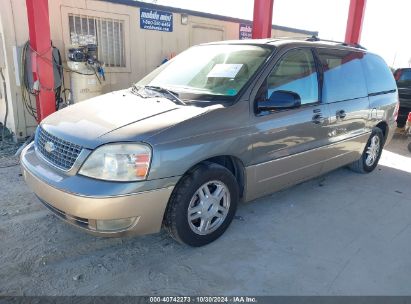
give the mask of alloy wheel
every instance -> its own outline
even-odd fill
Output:
[[[365,162],[368,167],[369,167],[373,166],[377,159],[379,155],[381,145],[380,143],[380,139],[378,135],[374,135],[371,139],[370,143],[367,149],[366,154],[367,154]]]
[[[220,181],[209,181],[201,186],[194,194],[190,201],[188,209],[187,217],[191,230],[195,233],[201,235],[206,235],[211,233],[221,226],[227,216],[230,206],[230,194],[226,185]]]

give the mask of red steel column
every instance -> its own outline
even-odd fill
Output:
[[[346,31],[345,42],[352,44],[357,44],[360,42],[362,27],[364,16],[366,4],[366,0],[350,0],[349,15],[348,15]]]
[[[274,0],[254,0],[253,26],[252,35],[252,39],[267,38],[271,38],[272,20],[273,8],[273,4]]]
[[[33,77],[34,81],[38,80],[40,85],[39,88],[39,93],[36,99],[37,114],[38,122],[55,111],[54,77],[53,73],[50,29],[48,3],[48,0],[26,0],[27,13],[28,19],[30,45],[37,54],[32,56],[33,64]]]

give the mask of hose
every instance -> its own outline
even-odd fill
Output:
[[[5,78],[3,73],[3,69],[0,69],[0,73],[2,80],[5,99],[6,108],[4,120],[2,131],[2,137],[0,149],[2,150],[3,148],[4,143],[5,139],[4,136],[7,122],[8,114],[8,100],[6,86]]]
[[[34,106],[31,99],[31,95],[36,96],[37,94],[32,89],[29,84],[29,82],[27,72],[26,60],[27,56],[31,56],[30,55],[29,41],[28,43],[27,41],[23,47],[21,55],[21,70],[20,72],[22,76],[23,84],[22,86],[21,84],[21,92],[23,104],[27,112],[37,121],[37,110],[35,104]]]

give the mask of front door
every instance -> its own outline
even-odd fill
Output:
[[[305,180],[317,175],[321,172],[321,155],[315,151],[327,140],[328,133],[329,115],[328,105],[321,103],[319,94],[320,90],[317,66],[311,48],[301,48],[286,51],[275,65],[256,95],[256,101],[267,100],[273,91],[290,91],[298,94],[301,99],[301,107],[258,113],[256,109],[252,119],[255,132],[252,136],[253,148],[253,156],[252,163],[247,172],[248,179],[247,200],[253,199]]]

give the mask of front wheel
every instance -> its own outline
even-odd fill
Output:
[[[196,247],[205,245],[215,240],[223,234],[230,224],[234,216],[239,198],[239,188],[236,180],[232,173],[226,168],[218,164],[205,162],[199,165],[185,175],[177,185],[173,192],[168,205],[165,216],[165,227],[173,238],[178,241]]]
[[[369,173],[373,171],[376,167],[380,158],[383,149],[384,141],[384,137],[381,129],[377,128],[373,128],[371,135],[362,154],[361,158],[357,161],[349,165],[350,169],[356,172],[361,173]]]

